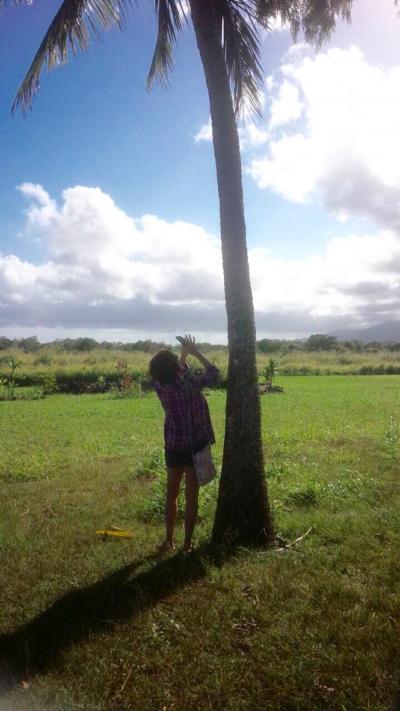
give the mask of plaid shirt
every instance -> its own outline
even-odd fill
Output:
[[[208,366],[201,375],[194,375],[186,365],[182,367],[181,373],[173,383],[166,385],[161,385],[158,381],[154,381],[154,387],[165,412],[164,435],[166,449],[176,451],[186,451],[191,449],[198,443],[203,442],[213,444],[215,440],[207,402],[201,392],[203,388],[212,385],[217,381],[219,372],[215,366]]]

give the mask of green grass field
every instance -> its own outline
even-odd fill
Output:
[[[288,542],[313,529],[292,551],[238,551],[222,564],[205,547],[212,522],[216,493],[214,484],[202,491],[196,553],[184,558],[179,554],[158,562],[150,557],[163,536],[164,473],[162,459],[162,412],[154,393],[137,399],[115,399],[109,395],[51,396],[43,400],[0,402],[0,548],[2,579],[0,590],[0,656],[24,662],[15,686],[10,683],[15,669],[4,664],[0,673],[6,691],[0,699],[0,711],[90,709],[174,710],[201,709],[310,711],[323,709],[380,711],[393,709],[400,687],[400,489],[400,376],[278,378],[286,393],[262,397],[266,470],[277,531]],[[223,390],[207,394],[217,436],[216,461],[221,462],[225,397]],[[133,540],[102,540],[94,531],[112,525],[131,528]],[[176,537],[182,541],[181,520]]]

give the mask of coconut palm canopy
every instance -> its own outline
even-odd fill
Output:
[[[268,29],[277,16],[289,24],[294,38],[303,29],[307,41],[320,43],[333,32],[338,15],[350,21],[352,0],[227,0],[216,0],[211,3],[216,14],[227,68],[233,92],[235,110],[238,114],[245,104],[258,113],[260,106],[258,88],[262,80],[258,27]],[[63,0],[47,32],[19,89],[12,108],[26,111],[39,87],[39,80],[42,69],[46,65],[51,69],[67,61],[69,53],[74,54],[89,47],[90,33],[99,38],[102,32],[115,25],[124,28],[132,3],[128,0]],[[164,85],[173,66],[172,50],[178,34],[190,17],[189,4],[183,0],[154,0],[158,29],[157,40],[147,82],[149,88],[158,78]]]

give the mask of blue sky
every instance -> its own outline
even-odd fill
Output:
[[[124,33],[114,30],[59,70],[43,76],[40,93],[27,117],[10,117],[10,107],[17,88],[59,3],[36,3],[0,10],[0,158],[0,332],[8,335],[36,334],[44,339],[84,332],[102,338],[170,337],[178,327],[218,342],[226,339],[218,238],[218,203],[211,141],[199,139],[201,128],[206,139],[209,111],[204,79],[191,28],[182,32],[168,91],[157,87],[148,93],[145,86],[155,38],[153,3],[142,2],[132,8]],[[355,0],[352,26],[339,25],[334,38],[316,54],[299,41],[295,49],[288,31],[278,27],[262,39],[264,115],[254,124],[248,119],[241,131],[247,230],[259,335],[286,337],[346,326],[363,326],[399,316],[398,243],[397,215],[400,180],[396,167],[400,146],[395,132],[396,114],[388,125],[387,116],[398,103],[396,67],[400,67],[400,26],[392,0],[377,4],[369,0]]]

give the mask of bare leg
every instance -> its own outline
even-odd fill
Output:
[[[193,532],[197,518],[198,506],[198,500],[199,484],[193,467],[185,467],[185,535],[184,550],[188,551],[191,549],[191,545]]]
[[[179,493],[181,481],[184,469],[183,467],[167,467],[167,490],[165,516],[166,528],[166,548],[168,547],[173,548],[174,542],[174,532],[177,510],[177,500]]]

